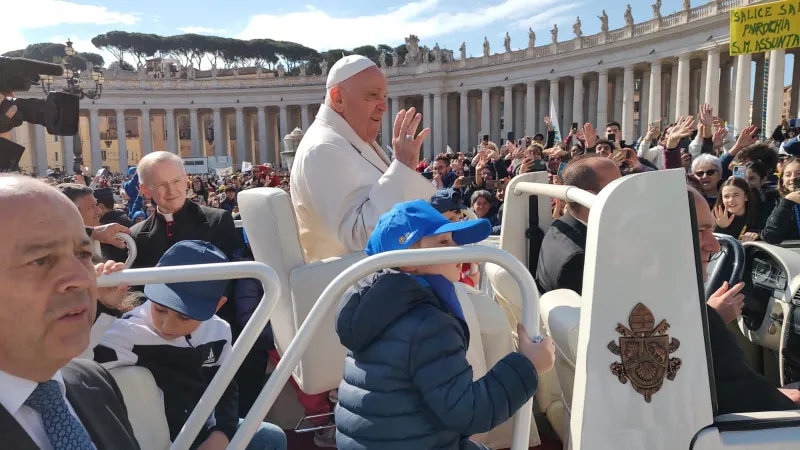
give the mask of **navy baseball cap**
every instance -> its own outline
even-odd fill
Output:
[[[461,195],[452,189],[440,189],[431,198],[430,203],[438,212],[442,213],[449,211],[461,211],[467,209],[461,198]]]
[[[216,280],[214,281],[204,281],[145,285],[144,292],[147,298],[153,302],[198,321],[205,321],[211,319],[216,312],[219,301],[225,294],[229,280]],[[155,267],[165,267],[229,262],[224,253],[210,243],[196,240],[185,240],[177,243],[165,252]]]
[[[407,249],[424,237],[451,232],[454,240],[458,245],[477,243],[487,238],[491,233],[492,227],[489,221],[485,219],[463,221],[452,223],[427,202],[422,199],[397,204],[388,212],[381,216],[367,243],[365,253],[370,256],[376,254],[390,251]]]

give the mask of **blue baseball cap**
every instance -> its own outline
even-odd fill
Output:
[[[397,204],[388,212],[381,216],[365,248],[365,253],[370,256],[376,254],[390,251],[407,249],[424,237],[451,232],[454,240],[458,245],[477,243],[487,238],[491,233],[492,227],[489,221],[484,219],[456,222],[452,223],[427,202],[422,199]]]
[[[451,189],[440,189],[430,198],[430,204],[439,212],[443,214],[448,211],[461,211],[467,209],[466,205],[463,202],[460,194]]]
[[[783,143],[783,151],[788,154],[796,157],[800,156],[800,140],[797,136],[793,138],[788,140]]]
[[[227,280],[157,284],[146,285],[144,291],[147,298],[151,301],[198,321],[205,321],[211,319],[216,312],[219,301],[225,294],[228,283]],[[165,252],[155,267],[165,267],[228,262],[228,258],[218,248],[207,242],[195,240],[185,240],[177,243]]]

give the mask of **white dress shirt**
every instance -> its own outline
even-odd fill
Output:
[[[38,412],[26,405],[24,403],[37,387],[39,383],[10,375],[0,369],[0,403],[21,426],[41,450],[52,450],[53,448],[48,438],[41,416]],[[57,382],[71,414],[80,422],[80,420],[66,397],[66,388],[61,374],[58,370],[51,379]]]

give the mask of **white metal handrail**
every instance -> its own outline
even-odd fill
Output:
[[[252,438],[294,370],[316,331],[320,329],[321,323],[328,315],[329,310],[336,304],[347,289],[363,278],[379,270],[393,267],[439,263],[457,263],[466,261],[494,263],[507,270],[519,284],[523,303],[523,323],[528,331],[535,336],[539,334],[539,297],[533,278],[525,265],[505,251],[483,246],[395,251],[372,256],[353,265],[336,277],[325,289],[313,307],[283,355],[230,444],[227,450],[243,450]],[[528,445],[533,402],[531,398],[514,416],[511,450],[526,450]]]
[[[170,450],[188,450],[210,416],[223,393],[230,383],[245,357],[268,322],[276,303],[280,288],[278,277],[274,270],[265,264],[254,262],[225,263],[125,270],[112,274],[99,277],[97,281],[99,287],[111,287],[123,284],[135,286],[158,283],[170,283],[247,278],[255,278],[263,284],[264,294],[259,304],[234,345],[230,356],[222,365],[206,390],[176,439],[171,445]],[[254,432],[249,434],[248,441],[252,436]]]
[[[123,233],[117,233],[114,237],[122,241],[126,244],[128,255],[125,262],[125,268],[128,269],[130,268],[136,259],[138,251],[135,241],[130,235]]]
[[[514,186],[514,195],[520,195],[525,194],[550,197],[568,201],[576,202],[585,207],[590,209],[597,195],[574,186],[558,185],[540,183],[524,182],[520,182]]]

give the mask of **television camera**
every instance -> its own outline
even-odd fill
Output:
[[[67,92],[50,92],[45,99],[16,98],[13,93],[28,91],[32,85],[39,85],[40,75],[59,76],[63,75],[64,69],[61,65],[20,58],[0,57],[0,91],[2,98],[0,105],[0,133],[5,133],[25,122],[44,126],[50,135],[71,136],[78,132],[80,97]],[[0,172],[14,171],[18,170],[18,163],[26,148],[5,138],[0,138]],[[17,111],[13,114],[7,114],[15,105]]]

